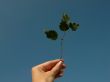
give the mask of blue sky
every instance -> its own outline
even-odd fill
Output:
[[[48,28],[54,29],[58,31],[58,25],[61,17],[64,12],[68,13],[71,17],[71,21],[72,20],[79,23],[80,27],[78,31],[73,33],[71,31],[66,35],[64,43],[64,55],[63,57],[67,66],[64,77],[63,77],[55,81],[58,82],[64,82],[68,81],[77,82],[110,82],[110,1],[108,0],[53,0],[55,1],[49,0],[0,0],[0,82],[31,82],[31,70],[32,66],[33,66],[48,60],[59,58],[60,50],[60,45],[59,41],[51,41],[45,38],[45,37],[43,33],[43,29]]]

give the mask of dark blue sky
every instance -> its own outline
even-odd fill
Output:
[[[71,17],[73,19],[70,19],[77,22],[81,25],[80,26],[79,30],[75,33],[71,32],[68,33],[65,39],[64,50],[64,55],[65,63],[67,64],[67,68],[65,72],[65,74],[63,78],[57,80],[56,82],[68,82],[66,81],[73,82],[110,82],[110,1],[108,0],[0,0],[0,82],[31,82],[31,70],[32,66],[36,65],[45,61],[58,58],[60,53],[59,47],[60,45],[59,41],[51,41],[45,38],[44,34],[43,33],[43,29],[48,28],[55,29],[59,32],[58,27],[59,21],[61,17],[64,12],[68,13]]]

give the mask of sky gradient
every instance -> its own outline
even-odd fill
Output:
[[[49,40],[44,36],[43,31],[46,28],[54,29],[58,31],[59,33],[58,25],[62,15],[65,11],[67,13],[71,16],[71,20],[79,23],[80,27],[77,32],[68,32],[68,33],[65,38],[64,45],[64,55],[63,57],[67,66],[67,68],[65,71],[64,77],[63,77],[55,81],[58,82],[68,82],[66,81],[73,82],[110,82],[110,1],[108,0],[52,0],[0,0],[0,82],[31,82],[31,69],[33,66],[46,61],[59,58],[60,50],[60,42],[58,41],[53,41]]]

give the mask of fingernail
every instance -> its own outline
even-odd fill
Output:
[[[63,58],[62,60],[61,58],[60,61],[64,62]]]
[[[64,74],[60,74],[61,78],[63,75]]]
[[[60,61],[59,60],[58,64],[62,64],[64,62]]]

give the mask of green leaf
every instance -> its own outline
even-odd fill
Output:
[[[64,21],[61,21],[59,27],[61,31],[67,31],[69,28],[68,24]]]
[[[72,31],[76,31],[78,29],[79,25],[80,24],[75,23],[71,23],[70,21],[69,26],[70,27]]]
[[[68,22],[70,19],[70,17],[66,14],[65,13],[62,17],[62,21]]]
[[[58,35],[56,31],[52,30],[47,30],[49,31],[45,31],[46,36],[48,39],[55,40],[58,38]]]

